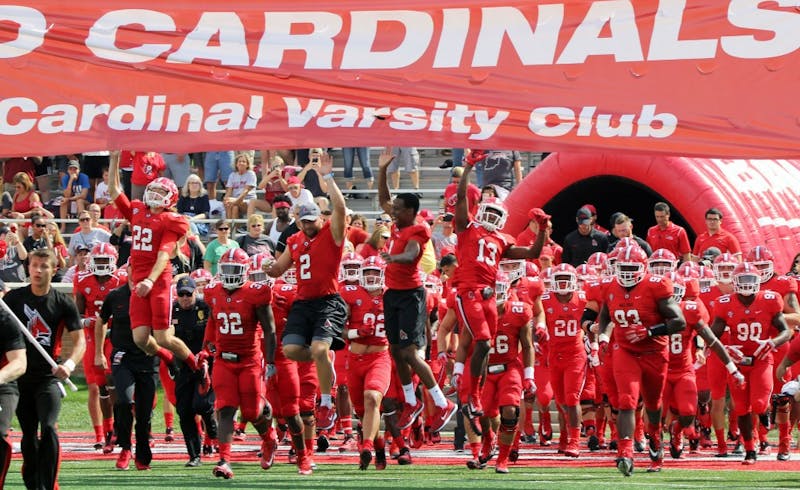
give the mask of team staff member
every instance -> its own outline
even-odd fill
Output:
[[[52,278],[56,270],[56,257],[51,249],[36,249],[29,254],[29,267],[30,285],[11,291],[3,298],[13,312],[26,326],[37,341],[52,358],[60,349],[61,337],[64,329],[68,330],[73,347],[70,357],[57,367],[53,369],[33,346],[27,346],[27,371],[18,381],[20,395],[16,413],[22,432],[21,450],[23,457],[23,480],[27,488],[52,489],[57,487],[57,476],[60,458],[59,440],[56,428],[64,390],[61,380],[68,378],[82,358],[86,345],[77,308],[70,296],[51,287]]]
[[[380,254],[386,264],[385,279],[384,307],[386,334],[405,397],[405,405],[399,421],[399,428],[404,429],[412,424],[424,407],[422,401],[417,399],[412,381],[412,372],[416,372],[421,382],[425,385],[437,407],[430,424],[432,432],[439,432],[456,411],[456,406],[445,397],[424,357],[417,352],[427,346],[426,329],[427,317],[425,292],[418,268],[425,246],[431,237],[431,231],[427,223],[417,223],[416,219],[419,208],[419,199],[415,194],[403,193],[391,199],[387,179],[387,168],[394,158],[391,148],[385,148],[379,159],[379,198],[382,209],[393,217],[389,250]]]
[[[606,252],[608,247],[608,239],[606,235],[595,229],[591,210],[585,207],[581,207],[576,214],[577,229],[566,235],[563,244],[562,262],[570,264],[574,267],[576,267],[587,261],[590,256],[596,252]]]
[[[204,376],[200,376],[182,363],[175,379],[176,407],[189,458],[186,467],[198,467],[201,462],[201,439],[195,419],[196,414],[202,418],[208,439],[217,439],[217,424],[214,414],[214,392],[210,388]],[[183,277],[176,283],[177,299],[173,302],[172,322],[176,336],[183,341],[194,354],[198,354],[202,349],[203,339],[210,312],[209,306],[202,300],[196,298],[196,283],[191,277]]]
[[[741,253],[741,247],[735,235],[721,227],[723,216],[722,212],[716,208],[710,208],[705,213],[705,220],[708,231],[699,234],[696,238],[692,252],[694,256],[699,257],[710,247],[716,247],[723,253],[727,252],[735,255]]]
[[[666,249],[670,251],[683,262],[690,260],[691,256],[691,251],[686,230],[682,227],[670,221],[670,208],[668,204],[663,202],[657,202],[654,206],[654,216],[657,224],[649,228],[646,236],[646,240],[653,250]]]
[[[112,364],[111,369],[116,391],[116,400],[114,406],[114,426],[118,444],[122,449],[116,463],[116,469],[128,470],[131,457],[131,432],[133,424],[132,404],[135,411],[136,465],[137,470],[148,470],[152,457],[149,441],[153,408],[158,372],[158,358],[150,356],[136,346],[131,328],[130,309],[131,286],[133,280],[129,269],[128,282],[109,293],[102,306],[96,328],[101,331],[96,334],[105,336],[109,320],[113,317],[113,327],[111,331],[112,355]]]
[[[265,266],[265,271],[272,277],[279,277],[294,264],[297,271],[297,297],[290,310],[282,341],[282,349],[288,359],[298,361],[315,361],[321,397],[316,419],[317,429],[326,430],[332,428],[336,419],[336,412],[333,406],[331,392],[334,374],[333,366],[328,355],[330,350],[338,350],[344,347],[342,333],[346,319],[346,306],[338,291],[338,281],[339,269],[345,241],[345,215],[346,209],[344,197],[333,179],[331,156],[323,153],[320,164],[320,171],[328,185],[328,191],[333,209],[330,220],[323,221],[319,207],[315,204],[302,204],[299,209],[300,232],[289,237],[286,244],[287,253],[282,253],[275,263]]]
[[[19,392],[16,379],[25,373],[27,367],[26,348],[23,336],[5,310],[0,310],[0,352],[2,356],[0,360],[0,405],[1,409],[0,414],[0,488],[4,488],[5,478],[9,468],[12,452],[11,444],[7,437],[13,415],[19,399]]]

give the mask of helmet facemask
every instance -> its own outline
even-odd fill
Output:
[[[733,282],[734,292],[743,296],[751,296],[755,294],[759,291],[761,282],[761,275],[754,272],[745,272],[733,276]]]
[[[383,277],[383,269],[375,267],[368,266],[366,267],[362,267],[360,271],[360,283],[362,287],[368,291],[376,291],[382,289],[384,284]]]
[[[229,289],[235,289],[241,287],[246,282],[248,265],[232,262],[224,262],[219,264],[218,269],[218,274],[224,288]]]
[[[644,278],[645,272],[644,264],[637,262],[625,262],[617,261],[615,266],[617,282],[624,287],[632,287],[639,283]]]

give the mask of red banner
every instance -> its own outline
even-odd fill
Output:
[[[584,148],[651,153],[752,158],[800,157],[800,99],[795,95],[800,71],[800,3],[796,0],[737,0],[710,2],[699,0],[624,0],[543,2],[459,1],[422,2],[352,1],[113,1],[83,0],[67,6],[62,0],[43,0],[0,7],[0,156],[35,155],[118,148],[178,152],[206,150],[324,146],[416,146],[519,149],[545,151]]]

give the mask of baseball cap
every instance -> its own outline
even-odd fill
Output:
[[[78,160],[71,160],[68,166],[69,167],[80,168],[80,165]]]
[[[544,212],[543,209],[539,208],[533,208],[529,211],[528,216],[529,220],[534,220],[538,218],[545,218],[549,219],[551,216]]]
[[[298,213],[300,220],[307,221],[314,221],[320,217],[321,213],[320,208],[316,204],[312,203],[303,203],[299,208]]]
[[[445,213],[442,218],[443,221],[445,222],[449,222],[453,221],[454,217],[454,214],[452,213]]]
[[[703,253],[702,259],[705,260],[713,261],[717,256],[721,255],[721,250],[717,247],[712,247],[714,246],[707,248]]]
[[[581,207],[588,209],[591,213],[592,215],[596,215],[597,213],[596,207],[592,204],[585,204]]]
[[[91,251],[91,247],[87,244],[81,243],[76,245],[75,250],[76,248],[76,252],[85,251]],[[0,234],[2,234],[2,231],[0,231]]]
[[[287,179],[287,184],[290,185],[296,185],[301,183],[300,179],[296,176],[292,176]]]
[[[577,211],[576,216],[578,223],[584,225],[591,224],[592,215],[591,210],[585,207],[582,207]]]
[[[284,201],[277,201],[277,200],[273,202],[273,207],[276,208],[290,208],[291,206],[290,204]]]
[[[434,222],[434,216],[430,210],[428,209],[421,209],[418,214],[421,218],[430,223]]]
[[[196,282],[190,277],[183,277],[177,282],[176,289],[178,293],[187,292],[194,292],[196,288]]]

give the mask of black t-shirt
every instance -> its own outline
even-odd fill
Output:
[[[295,234],[300,231],[298,226],[295,220],[282,232],[278,241],[275,248],[276,252],[283,253],[286,248],[286,243],[289,237]]]
[[[32,293],[30,285],[10,291],[3,299],[6,303],[32,334],[37,341],[54,360],[60,356],[62,335],[64,330],[71,331],[81,330],[80,315],[72,296],[52,288],[46,295],[37,296]],[[28,346],[26,338],[27,356],[27,369],[25,374],[19,379],[20,383],[38,383],[53,376],[51,367],[33,346]]]
[[[210,217],[210,204],[209,197],[206,195],[195,197],[196,198],[180,196],[177,205],[177,212],[191,217],[201,214],[205,214],[207,218]]]
[[[177,301],[173,302],[172,323],[175,329],[175,336],[181,339],[193,353],[197,353],[201,350],[206,326],[210,313],[210,308],[207,303],[201,300],[197,300],[191,309],[184,309],[180,307]]]
[[[134,362],[145,368],[157,368],[158,358],[154,356],[150,357],[135,344],[132,333],[129,312],[131,293],[129,285],[125,284],[109,293],[103,303],[100,313],[100,318],[105,322],[111,320],[112,366],[120,363],[123,357],[128,362]]]
[[[22,333],[9,315],[4,309],[0,311],[0,368],[8,364],[5,354],[10,351],[22,349],[26,348],[25,340]],[[16,380],[6,384],[12,384],[16,385]]]

